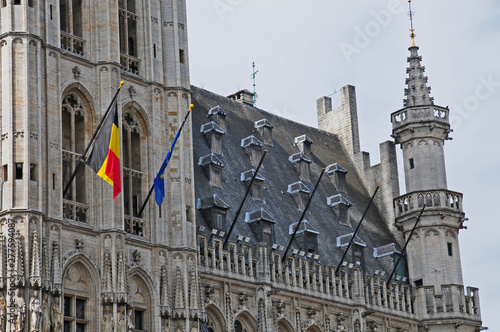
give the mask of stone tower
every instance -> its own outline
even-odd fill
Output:
[[[67,0],[6,0],[0,2],[1,122],[1,180],[0,253],[0,287],[9,304],[23,299],[27,306],[37,290],[39,302],[66,312],[61,322],[65,329],[97,331],[104,328],[107,315],[113,315],[117,321],[130,312],[139,330],[158,331],[165,320],[172,325],[179,323],[186,331],[200,315],[194,212],[193,158],[190,120],[185,126],[166,174],[166,198],[161,208],[151,199],[140,217],[138,212],[152,186],[153,180],[191,103],[188,60],[186,6],[185,0],[117,1]],[[117,100],[120,118],[122,192],[114,202],[111,197],[112,188],[85,166],[80,168],[66,196],[63,191],[122,79],[125,83]],[[23,325],[27,331],[31,320],[27,314]],[[10,331],[12,326],[9,319],[5,328]]]
[[[400,145],[402,150],[407,193],[395,199],[396,224],[403,232],[407,239],[423,206],[426,206],[415,233],[411,239],[407,251],[409,279],[417,289],[421,317],[425,319],[442,319],[451,317],[454,308],[463,313],[470,310],[459,300],[464,293],[459,247],[458,235],[465,219],[462,204],[462,194],[448,190],[447,186],[444,153],[444,142],[450,139],[449,109],[435,105],[427,84],[428,80],[424,73],[425,69],[421,64],[422,57],[418,55],[418,46],[409,47],[409,53],[407,73],[404,108],[391,115],[394,141]],[[468,288],[465,295],[477,300],[477,289]],[[431,326],[438,323],[429,321],[429,331],[442,331],[449,330]],[[463,331],[473,330],[472,325]]]

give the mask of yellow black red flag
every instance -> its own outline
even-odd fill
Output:
[[[120,148],[119,127],[117,102],[115,101],[112,109],[96,138],[92,152],[86,162],[88,166],[92,168],[98,175],[113,186],[113,200],[121,191],[121,181],[120,158]]]

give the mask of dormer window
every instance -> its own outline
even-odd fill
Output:
[[[360,266],[364,268],[365,264],[364,255],[364,250],[367,246],[366,243],[357,236],[356,235],[351,246],[352,250],[351,262],[356,265]],[[351,240],[354,233],[350,233],[342,236],[337,237],[337,246],[340,248],[347,248]]]
[[[262,151],[263,143],[254,136],[253,135],[243,139],[242,138],[241,145],[245,150],[251,161],[251,163],[253,167],[257,167],[261,159],[262,155]]]
[[[212,121],[203,125],[202,126],[200,131],[204,134],[204,136],[211,148],[212,153],[222,155],[222,136],[226,132],[218,126],[216,122]]]
[[[297,231],[295,239],[297,245],[301,250],[310,253],[318,251],[318,237],[319,233],[307,220],[303,220],[300,227]],[[292,235],[294,233],[298,223],[295,223],[289,226],[289,235]]]
[[[303,152],[299,152],[289,157],[289,161],[298,166],[299,171],[300,175],[300,179],[303,181],[310,182],[310,165],[312,161],[312,160],[307,157]]]
[[[351,226],[349,213],[349,209],[352,205],[342,194],[338,194],[327,198],[327,203],[332,209],[336,215],[341,224],[347,226]]]
[[[224,164],[220,158],[216,155],[212,153],[206,156],[201,157],[198,164],[202,167],[205,174],[209,179],[210,185],[221,188],[222,184],[222,171]]]
[[[311,146],[314,142],[306,135],[302,135],[294,138],[294,142],[298,147],[301,152],[308,158],[311,158],[312,153],[311,150]]]
[[[304,211],[305,207],[306,206],[310,196],[311,192],[311,190],[302,182],[301,181],[288,185],[288,192],[294,199],[300,211]]]
[[[252,197],[256,200],[261,201],[263,200],[263,184],[265,180],[265,179],[259,172],[255,177],[254,181],[252,185],[251,192]],[[244,182],[246,186],[250,185],[251,180],[255,173],[255,169],[254,169],[244,172],[241,173],[241,177],[240,179]]]
[[[227,131],[226,124],[226,118],[227,114],[220,106],[216,106],[209,110],[208,115],[219,127],[219,128],[225,132]]]
[[[347,170],[345,170],[342,166],[337,163],[335,163],[326,167],[326,172],[335,188],[338,192],[342,192],[345,193],[347,192],[346,179]]]
[[[265,242],[269,244],[274,243],[274,225],[276,221],[265,209],[261,208],[261,209],[246,213],[245,221],[249,224],[256,237],[258,242]]]
[[[217,195],[213,195],[202,199],[198,199],[197,205],[197,209],[201,212],[207,224],[211,229],[215,229],[221,231],[226,231],[226,224],[227,210],[229,209],[229,205],[227,204],[221,199]]]
[[[254,122],[254,126],[257,130],[263,139],[265,145],[273,145],[273,141],[272,130],[273,127],[267,119],[264,119]]]

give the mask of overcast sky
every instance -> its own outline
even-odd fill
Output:
[[[346,84],[356,85],[362,150],[370,152],[373,165],[379,162],[378,143],[391,139],[390,114],[403,106],[409,39],[408,1],[404,0],[358,0],[354,1],[320,0],[187,0],[191,83],[221,95],[228,95],[244,88],[253,90],[251,78],[253,60],[257,67],[257,107],[317,128],[316,99],[332,94]],[[499,238],[500,222],[498,215],[500,180],[500,111],[500,1],[494,0],[457,1],[448,0],[432,1],[414,0],[416,38],[436,104],[450,107],[454,140],[446,142],[445,149],[449,190],[463,192],[468,229],[460,232],[461,256],[465,286],[479,287],[483,322],[492,331],[500,331],[500,321],[497,317],[500,306],[500,242]]]

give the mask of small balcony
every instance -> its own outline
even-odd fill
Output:
[[[395,216],[398,217],[404,214],[420,210],[427,203],[427,208],[431,208],[435,207],[452,209],[459,213],[463,212],[462,202],[464,194],[447,190],[431,190],[429,191],[416,191],[396,198],[394,201]]]
[[[61,32],[61,49],[66,52],[72,54],[84,57],[85,42],[86,43],[84,39],[81,38],[62,31]]]
[[[138,58],[128,55],[121,53],[120,56],[120,63],[122,67],[122,70],[126,73],[130,73],[135,75],[139,75],[139,69],[140,61]]]
[[[70,220],[82,222],[87,222],[89,207],[88,205],[68,200],[63,200],[63,217]]]

